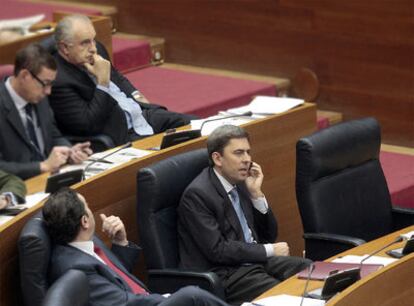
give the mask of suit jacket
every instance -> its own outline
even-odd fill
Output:
[[[254,208],[245,185],[241,184],[237,186],[241,204],[248,224],[257,243],[245,243],[243,232],[238,218],[228,195],[212,168],[206,168],[200,174],[187,188],[183,194],[178,209],[178,227],[180,262],[183,268],[202,271],[211,270],[220,273],[239,266],[244,263],[264,263],[267,259],[263,243],[273,243],[277,236],[277,224],[270,207],[266,214],[262,214]]]
[[[96,85],[86,71],[68,62],[60,56],[58,52],[54,52],[54,56],[57,62],[58,68],[58,73],[52,89],[52,93],[50,97],[50,103],[54,111],[58,126],[62,133],[67,135],[88,136],[99,134],[105,134],[111,137],[115,144],[118,145],[125,143],[128,139],[127,134],[128,130],[125,115],[123,111],[116,101],[110,95],[103,91],[96,88]],[[111,65],[111,81],[115,83],[127,96],[132,98],[131,94],[137,89],[121,74]],[[99,54],[108,60],[109,57],[105,49],[99,44],[97,44]],[[141,108],[158,108],[160,106],[140,103]]]
[[[16,175],[24,179],[40,174],[40,163],[33,160],[34,149],[30,143],[30,140],[16,107],[3,82],[0,85],[0,169]],[[70,146],[70,142],[63,137],[56,126],[53,113],[46,98],[34,106],[43,136],[45,148],[44,156],[48,156],[53,147],[59,145],[63,145]]]
[[[122,278],[121,278],[107,266],[94,257],[89,255],[78,249],[68,245],[55,245],[51,257],[51,261],[49,267],[49,274],[51,281],[54,281],[70,269],[75,269],[83,271],[87,276],[90,290],[89,297],[89,305],[110,306],[116,305],[119,306],[148,306],[157,305],[166,299],[162,296],[157,294],[143,295],[135,295]],[[111,252],[99,239],[95,238],[94,243],[101,248],[112,262],[120,269],[144,288],[147,287],[129,272],[132,268],[139,254],[140,249],[136,246],[131,246],[125,247],[113,245]]]
[[[23,202],[24,199],[26,194],[26,187],[23,181],[17,177],[0,170],[0,194],[4,193],[5,192],[12,192],[16,197],[19,202]]]

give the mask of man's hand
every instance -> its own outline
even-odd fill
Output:
[[[123,246],[127,246],[128,242],[126,232],[124,225],[122,221],[119,217],[113,216],[113,215],[108,217],[107,218],[105,214],[100,214],[100,217],[102,221],[102,232],[106,233],[112,240],[113,243],[119,245]]]
[[[1,209],[5,208],[8,204],[8,200],[7,200],[6,196],[2,195],[0,195],[0,209]]]
[[[61,146],[58,146],[54,147],[46,160],[40,163],[40,169],[42,173],[47,172],[56,172],[60,167],[66,163],[69,157],[71,149],[67,147]]]
[[[99,55],[98,54],[94,54],[93,63],[85,63],[84,65],[85,67],[89,72],[90,73],[96,77],[97,81],[98,84],[102,86],[108,87],[110,82],[110,78],[111,66],[110,62]]]
[[[275,256],[289,256],[290,253],[288,244],[285,242],[280,242],[278,243],[273,243],[274,251]]]
[[[263,181],[264,176],[261,168],[259,164],[252,162],[252,163],[251,167],[249,171],[249,175],[245,181],[246,185],[247,188],[252,198],[255,199],[265,196],[261,190],[261,188]]]
[[[93,153],[91,149],[90,148],[90,142],[86,142],[82,143],[78,143],[73,146],[72,147],[70,151],[69,162],[73,163],[74,164],[79,164],[86,160]]]

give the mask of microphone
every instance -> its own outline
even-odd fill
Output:
[[[300,306],[302,306],[306,295],[307,295],[307,290],[309,282],[311,278],[311,276],[315,268],[315,266],[313,262],[312,262],[309,267],[309,271],[307,276],[306,281],[304,288],[303,294],[301,299]]]
[[[247,112],[240,114],[231,115],[219,118],[209,119],[204,121],[201,125],[199,130],[201,136],[201,132],[205,124],[209,122],[223,120],[231,118],[240,117],[249,117],[253,115],[254,114],[250,111],[247,111]]]
[[[105,162],[105,158],[106,158],[122,150],[132,146],[132,144],[131,142],[127,142],[127,143],[123,145],[115,150],[107,154],[102,157],[92,161],[92,162],[85,167],[82,173],[82,180],[85,180],[85,175],[87,171],[91,168],[91,166],[99,162]]]
[[[396,243],[403,241],[403,237],[399,236],[391,242],[387,244],[383,247],[371,253],[366,257],[360,261],[359,267],[360,271],[361,271],[363,263],[364,262],[368,259],[370,258],[381,251]]]

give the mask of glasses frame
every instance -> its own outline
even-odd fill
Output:
[[[43,89],[47,87],[52,87],[53,83],[54,82],[49,83],[46,83],[33,73],[32,71],[28,70],[32,77],[41,85]]]

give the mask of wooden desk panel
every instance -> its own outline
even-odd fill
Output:
[[[250,133],[253,159],[264,167],[265,181],[263,189],[270,204],[279,222],[279,240],[288,241],[294,254],[299,255],[303,249],[302,228],[295,198],[295,147],[297,139],[316,130],[316,107],[312,104],[306,104],[284,114],[271,117],[246,124],[245,129]],[[176,154],[195,149],[205,147],[206,136],[160,151],[110,170],[78,184],[74,186],[87,200],[91,209],[95,215],[98,229],[101,225],[97,214],[102,213],[119,215],[123,219],[127,229],[129,240],[139,243],[138,231],[136,221],[136,174],[139,169],[145,166]],[[10,222],[0,226],[0,306],[18,305],[19,286],[17,242],[19,234],[26,221],[43,206],[41,202],[35,206],[22,213]],[[162,135],[158,135],[134,142],[134,147],[143,149],[153,147],[160,144]],[[47,175],[42,175],[27,181],[29,192],[41,191],[44,187]],[[136,270],[141,278],[145,278],[144,265],[141,259]],[[101,231],[97,231],[97,235],[101,235]]]
[[[414,279],[413,275],[414,267],[414,253],[413,253],[387,266],[357,282],[330,300],[327,306],[353,306],[364,305],[387,306],[409,306],[414,305]],[[330,258],[331,260],[340,256],[351,255],[360,255],[369,254],[375,250],[377,250],[394,240],[400,234],[414,230],[414,225],[407,228],[385,236],[342,253],[340,255]],[[300,296],[302,295],[306,281],[294,276],[269,290],[257,298],[258,299],[274,295],[285,294]],[[308,292],[323,286],[323,281],[309,281]],[[403,246],[404,242],[392,245],[377,255],[384,257],[387,250]]]

